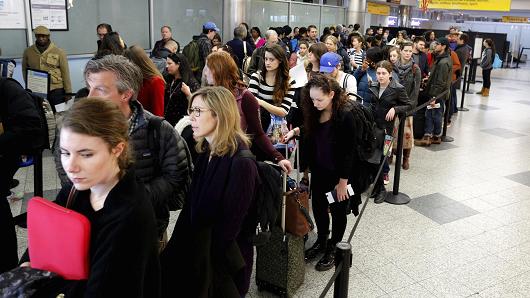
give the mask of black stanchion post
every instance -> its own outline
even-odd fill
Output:
[[[342,261],[342,269],[334,283],[334,298],[348,298],[349,275],[351,265],[352,249],[351,244],[347,242],[340,242],[336,245],[335,262],[336,268]]]
[[[447,133],[447,127],[449,119],[449,109],[451,108],[452,100],[452,95],[451,97],[449,92],[449,96],[448,98],[445,102],[441,103],[445,105],[445,109],[443,126],[443,130],[441,138],[443,142],[453,142],[454,140],[455,139],[451,137],[446,135]]]
[[[464,107],[464,100],[466,92],[466,83],[468,82],[467,77],[469,67],[467,64],[464,69],[463,84],[461,95],[461,100],[460,107],[456,109],[459,111],[469,111],[469,109],[465,108]]]
[[[42,154],[42,150],[38,149],[40,150],[37,150],[34,156],[34,196],[38,196],[42,197],[43,195],[43,167]]]
[[[410,198],[408,195],[399,192],[399,186],[401,166],[402,162],[403,142],[405,124],[406,116],[402,116],[399,120],[398,138],[397,147],[397,152],[394,177],[393,192],[387,192],[385,196],[385,202],[393,204],[401,205],[402,204],[406,204],[410,202]],[[392,151],[392,148],[388,149]]]

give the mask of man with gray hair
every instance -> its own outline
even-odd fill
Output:
[[[248,71],[249,75],[261,69],[264,62],[265,49],[267,45],[277,44],[279,41],[278,35],[276,31],[274,30],[267,30],[265,34],[266,44],[263,46],[257,49],[253,52],[250,65]]]
[[[158,231],[162,249],[167,240],[166,229],[169,223],[169,209],[181,208],[190,186],[192,167],[189,151],[185,142],[176,132],[168,122],[143,109],[142,105],[136,100],[140,88],[142,84],[142,74],[139,68],[125,57],[117,55],[107,55],[100,59],[88,61],[84,71],[84,76],[89,93],[88,97],[99,97],[114,102],[129,120],[129,134],[135,161],[134,165],[136,178],[143,183],[154,208],[157,220]],[[55,159],[57,170],[63,186],[70,183],[61,164],[59,150],[56,150]]]
[[[238,58],[236,62],[237,66],[241,69],[244,58],[248,56],[249,57],[251,56],[255,48],[255,46],[249,43],[244,40],[247,35],[247,28],[243,25],[238,25],[234,30],[234,39],[230,40],[226,44],[232,48],[233,52]]]

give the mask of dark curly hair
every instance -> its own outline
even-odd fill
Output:
[[[302,106],[304,118],[304,135],[309,138],[314,132],[316,126],[318,125],[320,116],[322,112],[314,107],[312,98],[311,98],[309,93],[311,88],[318,88],[325,94],[330,94],[333,90],[334,94],[332,101],[332,112],[331,119],[335,119],[337,117],[337,113],[349,100],[349,99],[346,93],[336,80],[328,75],[316,73],[311,78],[303,89],[302,94]]]

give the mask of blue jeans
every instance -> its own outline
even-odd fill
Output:
[[[442,132],[442,120],[445,102],[444,104],[443,100],[440,104],[440,108],[426,109],[425,116],[425,120],[424,135],[433,136],[441,136]]]

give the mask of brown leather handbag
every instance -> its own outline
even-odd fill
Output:
[[[309,192],[302,190],[297,184],[294,189],[287,191],[287,174],[284,173],[283,177],[284,179],[285,213],[285,230],[292,235],[300,237],[305,235],[315,227],[309,213]],[[297,148],[296,146],[292,154],[295,154],[298,166],[299,164],[299,156],[297,153]],[[297,171],[296,183],[299,183],[299,171]],[[286,156],[288,156],[287,151],[287,145],[286,148]]]

